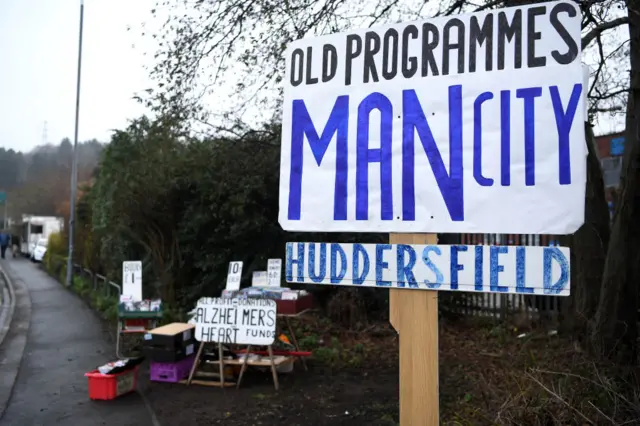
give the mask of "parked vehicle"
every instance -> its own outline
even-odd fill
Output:
[[[35,250],[40,240],[43,239],[47,242],[50,235],[57,232],[61,232],[63,229],[64,222],[63,218],[50,216],[43,216],[23,215],[22,219],[21,242],[20,250],[23,255],[30,258],[34,256]]]
[[[42,238],[37,241],[37,242],[30,259],[35,262],[42,262],[47,251],[48,239]]]

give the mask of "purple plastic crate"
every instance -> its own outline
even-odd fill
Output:
[[[176,362],[170,363],[150,362],[150,380],[154,381],[176,383],[188,377],[195,358],[195,353],[186,358]]]

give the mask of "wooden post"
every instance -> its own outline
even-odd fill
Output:
[[[437,426],[439,422],[439,373],[438,328],[438,291],[390,289],[390,322],[399,334],[400,346],[399,350],[400,378],[400,426]],[[437,234],[390,234],[390,244],[437,244]]]

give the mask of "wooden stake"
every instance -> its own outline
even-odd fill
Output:
[[[400,346],[399,353],[400,373],[400,426],[439,426],[439,367],[438,334],[438,291],[390,289],[390,322],[399,334]],[[437,244],[437,234],[390,234],[390,244]]]
[[[187,385],[190,385],[193,379],[195,373],[200,363],[205,344],[205,342],[200,342],[200,345],[195,358],[187,381]]]

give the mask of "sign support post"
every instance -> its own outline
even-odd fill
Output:
[[[435,426],[439,425],[439,372],[438,341],[438,291],[415,291],[391,288],[390,293],[390,322],[399,335],[399,350],[400,416],[400,425],[412,426],[416,425]],[[437,244],[437,234],[390,234],[390,244]]]

